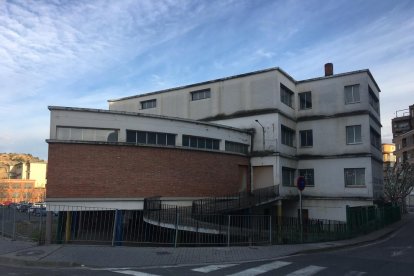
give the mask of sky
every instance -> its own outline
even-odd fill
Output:
[[[27,153],[47,160],[50,114],[47,106],[61,106],[108,109],[108,100],[279,66],[296,80],[323,76],[324,63],[333,62],[335,74],[369,68],[380,88],[382,142],[392,142],[391,121],[397,110],[407,109],[414,101],[414,1],[406,0],[273,0],[117,0],[62,1],[58,0],[0,0],[0,152]]]

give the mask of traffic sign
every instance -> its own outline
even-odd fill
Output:
[[[299,176],[297,179],[296,184],[297,188],[301,191],[303,191],[306,185],[306,180],[303,176]]]

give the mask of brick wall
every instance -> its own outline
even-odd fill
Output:
[[[47,198],[129,198],[154,196],[187,197],[199,196],[204,197],[230,194],[239,192],[242,188],[241,179],[241,173],[246,170],[249,163],[248,157],[229,154],[191,150],[166,148],[91,144],[77,144],[49,143]],[[247,189],[251,185],[247,183]],[[251,177],[247,176],[248,182]]]

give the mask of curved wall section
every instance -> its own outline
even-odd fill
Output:
[[[233,194],[250,188],[248,172],[249,161],[248,157],[232,154],[185,149],[141,146],[49,142],[49,165],[47,175],[48,180],[47,189],[47,198],[138,198],[142,198],[154,196],[173,197],[208,197]]]

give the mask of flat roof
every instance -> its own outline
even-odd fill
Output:
[[[151,118],[169,120],[184,122],[196,124],[203,125],[225,129],[243,133],[251,134],[250,130],[241,129],[229,126],[218,124],[201,121],[189,119],[159,115],[143,113],[129,112],[124,111],[108,110],[101,109],[83,108],[73,107],[51,106],[47,106],[50,111],[54,110],[61,111],[74,111],[81,112],[100,113],[116,115],[134,116]]]
[[[156,91],[144,93],[136,95],[124,97],[116,99],[111,99],[107,102],[114,102],[126,100],[154,95],[173,91],[188,88],[224,81],[234,79],[241,78],[253,75],[265,73],[273,71],[278,71],[289,79],[296,84],[300,83],[316,81],[332,78],[341,77],[354,74],[365,73],[369,75],[376,87],[379,92],[381,91],[377,83],[368,69],[359,70],[342,73],[330,75],[331,76],[324,76],[313,78],[297,81],[291,76],[279,67],[274,67],[266,69],[245,73],[231,76],[212,80],[190,84]]]
[[[293,82],[296,83],[297,81],[291,76],[285,72],[285,71],[278,67],[273,67],[271,68],[266,69],[245,73],[236,75],[217,79],[201,82],[191,84],[182,86],[165,89],[157,91],[150,92],[137,95],[130,96],[124,97],[117,99],[111,99],[107,101],[109,102],[113,102],[125,100],[147,96],[164,93],[182,89],[189,88],[202,85],[205,85],[218,82],[234,79],[241,78],[253,75],[265,73],[273,71],[278,71],[284,75]]]
[[[342,73],[330,75],[331,76],[325,76],[308,79],[297,81],[297,83],[301,83],[308,82],[317,81],[330,78],[342,77],[344,76],[362,73],[367,73],[375,85],[378,91],[381,92],[381,91],[377,83],[373,77],[369,69],[361,69],[363,70],[359,70]]]

